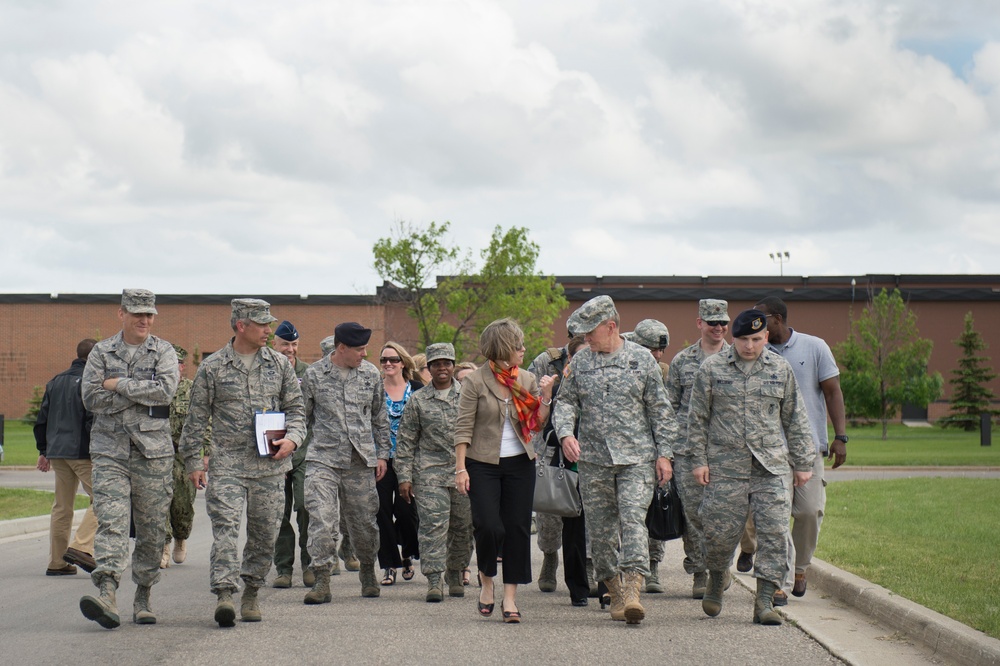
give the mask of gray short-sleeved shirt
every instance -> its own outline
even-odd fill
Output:
[[[824,453],[828,452],[827,412],[824,394],[819,383],[839,375],[839,369],[830,348],[824,340],[815,336],[796,332],[790,328],[791,334],[785,345],[768,344],[769,349],[779,354],[788,361],[791,366],[806,406],[814,441],[817,446],[817,450]]]

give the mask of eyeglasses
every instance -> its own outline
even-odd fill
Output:
[[[385,364],[398,364],[402,362],[402,358],[397,356],[395,357],[380,357],[379,362],[384,365]]]
[[[706,321],[705,324],[710,327],[725,327],[729,325],[729,321]]]

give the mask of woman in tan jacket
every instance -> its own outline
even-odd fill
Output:
[[[515,600],[517,585],[531,582],[530,527],[535,478],[533,461],[536,455],[531,444],[532,433],[541,430],[550,414],[553,377],[547,376],[537,380],[534,375],[518,367],[524,356],[524,334],[512,319],[500,319],[488,325],[480,336],[480,352],[490,361],[466,378],[462,385],[455,436],[456,452],[456,486],[461,493],[469,495],[474,527],[478,569],[482,587],[478,607],[479,614],[485,618],[493,614],[495,598],[493,579],[497,572],[497,557],[502,547],[504,585],[501,612],[504,623],[519,623],[521,618]]]

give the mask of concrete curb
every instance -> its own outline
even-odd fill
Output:
[[[0,521],[0,539],[5,538],[25,535],[48,531],[51,523],[50,515],[43,515],[3,521]],[[73,527],[77,527],[83,519],[86,509],[81,509],[74,512]]]
[[[912,638],[921,642],[945,658],[969,666],[1000,666],[1000,641],[972,628],[893,593],[886,589],[825,562],[814,558],[809,569],[810,588],[814,585],[863,613],[882,623],[905,633]]]

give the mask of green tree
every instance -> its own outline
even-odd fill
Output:
[[[887,439],[887,422],[898,414],[903,404],[909,403],[925,407],[941,395],[943,380],[940,373],[928,374],[927,368],[933,346],[932,340],[920,338],[916,323],[917,318],[904,301],[899,291],[895,288],[891,293],[884,289],[872,297],[860,318],[852,323],[851,336],[835,348],[835,354],[843,367],[841,382],[849,415],[879,419],[882,424],[882,440]]]
[[[525,345],[530,350],[543,348],[552,339],[551,323],[568,304],[553,276],[542,275],[536,268],[540,248],[529,239],[527,229],[514,227],[505,232],[499,227],[495,228],[488,246],[480,252],[481,263],[478,269],[470,258],[471,253],[446,244],[445,237],[450,223],[437,224],[433,222],[426,228],[418,228],[402,222],[395,228],[391,237],[379,239],[374,246],[375,268],[379,275],[395,287],[387,296],[405,302],[410,315],[418,324],[420,350],[432,342],[451,341],[459,358],[474,356],[478,347],[478,333],[491,321],[504,316],[516,319],[525,331]],[[434,277],[442,276],[433,288]]]
[[[25,423],[32,425],[36,423],[44,395],[44,390],[42,386],[34,386],[32,396],[28,400],[29,408],[22,420]]]
[[[988,346],[975,328],[971,310],[965,316],[963,334],[953,342],[963,350],[958,366],[953,372],[953,376],[949,381],[953,388],[951,400],[951,414],[938,422],[944,427],[960,427],[967,431],[977,430],[980,426],[980,415],[984,413],[995,415],[999,412],[991,407],[991,402],[994,397],[994,392],[985,385],[999,375],[991,369],[989,356],[980,355]]]

